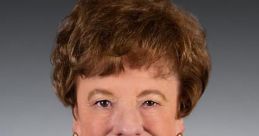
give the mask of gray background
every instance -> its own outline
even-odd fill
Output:
[[[51,67],[49,58],[58,24],[63,17],[69,13],[75,1],[57,0],[1,0],[0,5],[0,114],[0,136],[28,136],[32,135],[41,136],[71,136],[71,112],[69,108],[64,108],[55,96],[51,87],[50,79]],[[199,18],[207,31],[208,37],[208,46],[212,57],[213,67],[211,78],[207,91],[194,111],[185,121],[186,127],[186,131],[185,136],[241,136],[248,135],[258,136],[259,122],[259,60],[259,45],[259,1],[253,0],[178,0],[174,1],[179,5],[190,11]]]

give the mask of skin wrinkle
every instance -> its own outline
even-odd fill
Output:
[[[106,125],[104,126],[100,125],[96,126],[93,123],[93,127],[100,128],[98,132],[100,132],[100,130],[104,130],[102,134],[109,135],[109,133],[105,134],[105,132],[109,132],[114,135],[117,130],[120,130],[120,125],[114,125],[120,122],[118,117],[123,117],[122,124],[128,122],[127,116],[136,116],[133,114],[141,114],[140,118],[143,122],[143,131],[146,131],[144,135],[167,135],[168,131],[165,132],[161,131],[163,129],[157,129],[160,127],[164,127],[165,131],[166,126],[161,124],[167,122],[168,120],[167,116],[171,116],[172,120],[169,126],[174,126],[173,120],[176,120],[175,116],[176,110],[176,89],[176,84],[177,78],[173,77],[165,79],[163,78],[154,78],[153,73],[151,69],[147,71],[134,70],[126,69],[124,73],[117,75],[106,77],[82,78],[78,80],[77,88],[78,94],[78,109],[80,109],[77,116],[81,118],[75,122],[82,123],[81,128],[85,128],[83,124],[87,124],[88,121],[97,123],[99,124],[109,124],[106,129],[105,129]],[[102,112],[101,108],[93,109],[85,104],[85,100],[93,98],[94,99],[96,94],[98,94],[98,99],[98,100],[103,98],[109,100],[116,98],[116,105],[113,106],[114,110],[110,111],[110,108]],[[136,109],[135,105],[139,102],[138,99],[145,99],[147,98],[158,98],[162,100],[162,108],[158,107],[145,109],[141,106]],[[162,93],[162,96],[156,97],[156,95]],[[164,95],[168,101],[162,99]],[[91,130],[85,129],[79,131],[89,131]],[[94,135],[99,136],[99,134],[97,133]],[[90,115],[94,112],[94,116]],[[151,122],[155,121],[155,124],[151,123]],[[127,110],[127,114],[126,115],[125,110]],[[135,112],[131,114],[129,112]],[[151,95],[153,97],[148,97]],[[105,94],[103,95],[99,95],[100,94]],[[141,125],[142,123],[137,125]],[[154,88],[156,89],[149,89]],[[168,91],[173,90],[175,91]],[[158,118],[165,118],[161,119]],[[166,129],[170,130],[169,128]]]

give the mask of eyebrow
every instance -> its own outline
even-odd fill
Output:
[[[113,93],[112,93],[105,89],[101,89],[97,88],[93,90],[89,93],[88,98],[89,101],[94,95],[100,94],[103,95],[113,96]]]
[[[160,90],[152,89],[148,89],[143,91],[136,97],[143,97],[147,95],[151,95],[153,94],[157,95],[161,97],[166,101],[167,101],[167,100],[166,96],[159,91]],[[104,95],[113,96],[113,93],[105,89],[95,88],[97,89],[93,89],[92,92],[91,90],[88,96],[88,100],[89,100],[95,95],[99,94]]]
[[[157,95],[161,97],[166,101],[167,101],[167,100],[166,96],[159,91],[160,90],[152,89],[148,89],[143,91],[136,97],[144,97],[144,96],[153,94]]]

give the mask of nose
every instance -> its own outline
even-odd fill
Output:
[[[113,125],[112,132],[111,132],[113,136],[142,136],[144,132],[143,126],[143,122],[140,114],[137,109],[130,109],[124,108],[124,110],[121,110],[115,113],[114,114],[112,118],[112,123]]]

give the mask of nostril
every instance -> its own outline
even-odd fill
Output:
[[[128,127],[126,128],[120,128],[117,132],[116,136],[141,136],[142,131],[141,130],[141,129],[134,127]]]
[[[121,133],[120,133],[115,136],[140,136],[141,134],[140,133],[132,134],[134,135],[129,135]]]

